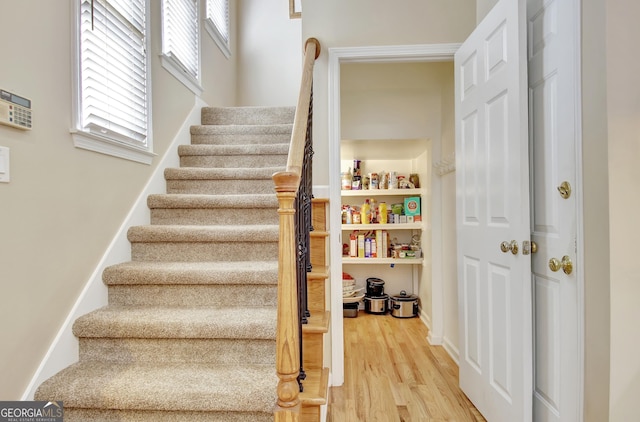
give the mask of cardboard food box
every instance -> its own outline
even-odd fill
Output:
[[[416,221],[415,216],[421,216],[420,197],[409,197],[404,199],[404,212],[406,216],[413,216]]]

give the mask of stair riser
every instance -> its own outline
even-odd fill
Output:
[[[263,167],[285,167],[287,160],[287,155],[265,155],[257,156],[253,155],[237,156],[220,156],[193,155],[189,156],[184,156],[180,157],[180,167],[187,167],[212,168],[242,168],[246,167],[250,168]]]
[[[290,143],[291,133],[276,133],[274,134],[264,134],[260,135],[252,134],[191,134],[191,144],[196,145],[200,144],[213,145],[247,145],[270,144]]]
[[[274,194],[274,184],[271,179],[253,180],[174,180],[166,181],[167,193],[173,194],[177,193],[182,194]]]
[[[243,306],[249,307],[256,306],[277,306],[277,286],[271,285],[223,285],[153,285],[149,286],[135,285],[118,285],[109,287],[109,304],[127,306],[138,305],[185,306],[212,306],[216,307]]]
[[[261,224],[278,224],[279,218],[276,208],[243,209],[230,208],[216,209],[151,209],[151,224],[156,225],[221,225],[238,224],[242,225]]]
[[[64,406],[64,422],[114,422],[118,421],[141,422],[156,422],[160,421],[165,422],[273,422],[274,418],[273,414],[269,413],[245,412],[182,412],[176,411],[172,412],[152,411],[119,410],[115,409],[111,410],[105,410],[72,408]]]
[[[167,261],[190,262],[202,261],[209,262],[238,261],[244,261],[253,259],[266,261],[278,259],[278,242],[192,242],[168,243],[160,242],[150,243],[136,242],[131,245],[132,261]]]
[[[216,107],[207,107],[202,109],[201,114],[201,121],[203,125],[228,125],[235,124],[246,125],[250,124],[257,125],[282,124],[289,124],[293,122],[295,115],[295,108],[289,107],[238,107],[234,108]]]
[[[205,363],[238,364],[252,363],[259,364],[275,364],[275,340],[204,339],[155,339],[133,338],[80,338],[80,359],[87,361],[134,363],[139,362],[146,363],[151,362],[174,363]]]

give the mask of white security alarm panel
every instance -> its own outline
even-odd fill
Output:
[[[32,121],[31,100],[25,98],[1,89],[0,90],[0,124],[6,125],[21,129],[30,130],[32,127]]]

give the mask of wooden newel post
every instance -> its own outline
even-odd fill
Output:
[[[300,347],[296,269],[295,210],[294,206],[297,189],[300,181],[299,173],[284,171],[273,175],[276,193],[279,203],[279,251],[280,263],[278,273],[278,299],[276,345],[276,370],[279,380],[277,388],[277,402],[274,412],[276,422],[295,422],[299,421],[300,407],[298,376],[300,368]]]

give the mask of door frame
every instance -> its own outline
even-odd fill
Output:
[[[331,325],[331,382],[335,387],[344,383],[344,351],[343,314],[335,310],[342,310],[342,247],[340,209],[341,200],[340,163],[341,124],[340,113],[340,64],[345,63],[395,63],[452,61],[455,53],[461,44],[457,43],[441,44],[378,46],[348,47],[329,48],[328,69],[328,118],[330,226],[337,235],[332,236],[330,251],[331,273],[331,291],[330,300],[332,312]],[[432,262],[432,314],[430,322],[421,315],[421,319],[429,326],[429,334],[427,339],[431,345],[442,345],[444,338],[444,323],[442,271],[442,258],[439,247],[431,250]],[[440,244],[442,238],[441,229],[441,217],[439,212],[433,212],[431,222],[432,244]],[[431,177],[432,204],[441,204],[441,183],[439,178]],[[441,160],[440,142],[433,142],[432,147],[432,163]],[[457,350],[447,350],[450,354],[457,355]]]
[[[585,406],[584,400],[585,392],[584,380],[585,376],[585,317],[585,285],[584,276],[585,272],[584,237],[584,202],[583,168],[582,103],[582,23],[581,19],[582,13],[582,5],[581,0],[570,0],[573,11],[570,18],[574,20],[573,25],[574,32],[573,39],[573,52],[572,59],[573,63],[574,99],[574,105],[576,109],[575,122],[575,134],[576,204],[576,258],[577,262],[575,266],[576,270],[577,296],[578,354],[576,358],[579,364],[578,381],[578,403],[577,415],[579,421],[583,421]]]

